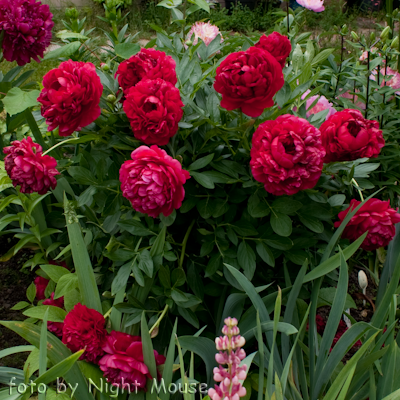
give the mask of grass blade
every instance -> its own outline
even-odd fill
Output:
[[[170,343],[168,348],[166,360],[164,365],[164,369],[162,377],[162,381],[167,389],[172,381],[173,371],[173,366],[175,355],[175,342],[177,327],[178,319],[176,319],[173,330],[171,336]],[[170,394],[168,390],[160,392],[159,396],[160,400],[169,400]]]
[[[39,354],[39,377],[40,377],[45,374],[47,367],[47,322],[49,309],[47,308],[44,315],[42,324],[41,329],[40,341]],[[39,393],[38,395],[38,399],[41,400],[46,400],[46,394],[44,393]]]
[[[145,313],[143,311],[141,321],[141,336],[142,340],[143,354],[144,362],[148,368],[151,376],[152,376],[152,380],[147,380],[147,387],[146,400],[157,400],[157,394],[155,390],[151,390],[153,383],[153,379],[157,379],[157,371],[154,353],[153,347],[150,335],[148,326],[146,320]]]
[[[84,303],[88,307],[94,309],[102,314],[102,312],[100,297],[93,270],[85,242],[82,235],[81,228],[78,218],[71,202],[67,198],[66,194],[64,192],[64,208],[67,228],[75,269],[77,273],[80,292]]]

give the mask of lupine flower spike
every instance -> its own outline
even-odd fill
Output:
[[[240,332],[237,326],[238,322],[236,318],[227,317],[224,321],[225,324],[221,332],[226,336],[215,338],[217,351],[219,350],[215,357],[216,360],[220,366],[214,368],[214,380],[221,383],[209,389],[208,394],[212,400],[238,400],[246,395],[246,390],[240,381],[245,379],[247,374],[247,365],[240,366],[240,362],[246,357],[246,352],[241,348],[245,343],[245,339],[239,335]]]

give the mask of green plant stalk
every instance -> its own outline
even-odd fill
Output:
[[[341,53],[340,64],[339,69],[338,76],[336,84],[334,93],[334,97],[336,97],[336,95],[339,83],[341,70],[342,70],[343,59],[344,47],[344,35],[341,35]]]
[[[162,320],[166,314],[168,310],[169,307],[167,303],[162,313],[155,323],[154,324],[149,331],[150,336],[151,334],[159,325]]]
[[[35,120],[30,109],[28,108],[24,113],[28,124],[37,143],[41,145],[45,151],[48,147],[44,141],[43,138],[42,133],[41,133]]]
[[[392,16],[393,10],[393,0],[386,0],[386,4],[387,20],[387,25],[390,26],[391,30],[388,37],[393,38],[393,20]]]
[[[368,50],[367,55],[367,77],[366,96],[366,101],[365,118],[367,119],[368,112],[369,98],[369,92],[370,74],[370,50]]]
[[[42,156],[46,155],[54,150],[60,146],[74,140],[76,140],[75,136],[74,138],[66,139],[68,140],[61,141],[53,146],[41,154],[44,155]]]
[[[184,259],[187,242],[192,229],[195,223],[195,220],[193,220],[188,228],[182,243],[182,247],[181,254],[179,262],[179,268],[182,268]]]

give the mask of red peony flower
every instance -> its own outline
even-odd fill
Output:
[[[106,354],[100,359],[98,363],[108,382],[123,389],[128,388],[133,391],[146,388],[146,379],[153,379],[148,368],[144,362],[141,338],[138,336],[133,336],[122,332],[112,331],[107,337],[103,349]],[[156,365],[160,365],[165,363],[165,357],[154,351]]]
[[[275,195],[292,195],[302,190],[313,188],[316,184],[321,174],[325,152],[322,145],[320,131],[304,119],[290,115],[283,115],[274,120],[270,120],[263,123],[258,127],[252,138],[251,160],[250,164],[254,178],[258,181],[263,183],[266,191]]]
[[[62,341],[72,352],[76,352],[82,349],[86,349],[80,358],[82,360],[86,360],[90,362],[95,362],[104,354],[103,347],[107,333],[105,326],[105,320],[102,314],[93,309],[90,309],[79,303],[74,306],[74,307],[67,315],[64,322]]]
[[[317,332],[321,335],[322,335],[325,329],[326,325],[326,323],[324,319],[318,314],[316,316],[316,324]]]
[[[131,155],[132,160],[125,161],[120,170],[120,178],[123,195],[131,202],[133,208],[138,211],[153,217],[158,217],[161,212],[165,216],[169,216],[174,209],[180,208],[185,194],[183,186],[186,180],[190,178],[189,171],[183,170],[179,161],[172,158],[163,150],[154,145],[150,147],[142,146],[132,152]]]
[[[34,283],[36,287],[36,297],[38,300],[42,300],[45,299],[45,290],[48,284],[49,280],[48,280],[43,277],[39,276],[37,276],[34,281]]]
[[[230,54],[220,65],[216,71],[217,75],[215,80],[214,87],[216,91],[222,94],[221,107],[230,110],[240,108],[242,112],[251,117],[257,117],[261,115],[265,108],[274,106],[273,97],[284,85],[284,79],[281,66],[275,58],[267,52],[255,47],[251,47],[246,52],[242,51]]]
[[[48,125],[48,130],[51,131],[59,127],[59,136],[68,136],[93,122],[100,116],[101,112],[99,105],[101,94],[102,96],[103,87],[97,74],[95,66],[89,62],[77,62],[70,60],[60,64],[58,68],[50,70],[43,78],[43,89],[37,100],[42,103],[41,112]]]
[[[57,184],[56,178],[54,176],[59,174],[56,168],[57,162],[53,157],[46,155],[42,156],[42,147],[38,144],[33,142],[31,137],[17,141],[13,141],[11,146],[3,148],[3,151],[6,156],[4,160],[5,165],[5,169],[15,187],[21,185],[20,192],[25,193],[37,192],[44,195],[50,188],[54,189]]]
[[[364,119],[360,111],[353,109],[347,109],[336,113],[330,117],[322,124],[320,128],[323,144],[326,150],[326,156],[324,162],[345,161],[349,161],[365,157],[371,158],[377,157],[385,143],[381,130],[377,121]]]
[[[52,35],[51,31],[54,25],[51,12],[48,5],[42,5],[41,1],[29,0],[0,0],[0,30],[4,35],[2,44],[3,54],[5,59],[10,62],[16,61],[20,67],[30,62],[32,57],[35,61],[40,62],[39,57],[43,57],[45,49],[49,46]]]
[[[153,80],[159,78],[174,85],[177,83],[177,78],[175,70],[176,64],[172,57],[166,55],[164,52],[153,49],[148,49],[142,48],[139,53],[124,61],[119,66],[117,72],[119,85],[125,93],[130,88],[134,86],[144,78]]]
[[[352,242],[359,238],[363,234],[367,231],[369,232],[360,247],[365,250],[372,251],[388,245],[395,235],[395,224],[400,222],[400,214],[397,213],[397,209],[391,209],[389,201],[382,201],[374,198],[367,201],[356,213],[347,224],[343,232],[342,237],[348,239]],[[338,214],[339,221],[335,222],[334,226],[339,227],[351,208],[353,209],[359,205],[360,201],[352,199],[348,208]]]
[[[123,104],[124,110],[129,119],[135,137],[148,145],[157,144],[158,146],[167,145],[170,138],[174,136],[178,130],[178,124],[183,115],[182,107],[184,106],[181,100],[179,90],[170,83],[160,79],[151,80],[147,79],[139,82],[135,87],[131,87],[126,95],[126,99]]]
[[[278,61],[282,68],[285,66],[286,59],[290,54],[292,47],[289,39],[285,36],[277,32],[274,32],[267,36],[265,34],[261,36],[260,40],[255,44],[255,47],[267,51]]]
[[[63,329],[64,323],[48,321],[47,324],[47,329],[51,332],[55,334],[60,337],[62,337],[63,333]],[[56,306],[54,307],[64,308],[64,298],[62,297],[55,299],[54,298],[55,293],[53,292],[50,299],[48,299],[44,300],[42,304],[45,305]]]

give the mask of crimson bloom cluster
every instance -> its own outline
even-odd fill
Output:
[[[183,115],[182,104],[179,90],[174,86],[177,82],[175,67],[175,61],[164,53],[153,49],[142,49],[139,53],[121,63],[117,71],[118,80],[125,97],[123,108],[128,118],[135,138],[152,147],[142,146],[132,152],[131,158],[122,165],[120,172],[120,178],[123,195],[131,202],[133,208],[152,217],[158,217],[161,213],[165,216],[170,215],[173,211],[181,206],[185,194],[183,185],[190,176],[188,172],[182,169],[182,165],[157,146],[167,145],[169,141],[178,131],[178,124]]]
[[[67,314],[63,323],[48,321],[48,330],[61,338],[63,343],[73,352],[85,349],[80,359],[99,365],[109,383],[119,388],[128,389],[132,392],[137,388],[145,390],[147,379],[153,379],[148,368],[144,362],[141,338],[117,331],[108,332],[105,328],[105,323],[104,315],[79,303]],[[64,301],[63,297],[54,300],[54,291],[50,298],[43,301],[42,305],[47,305],[64,308]],[[37,299],[44,298],[44,290],[48,282],[45,278],[35,281],[37,292]],[[154,355],[157,366],[165,363],[165,357],[154,351]]]

